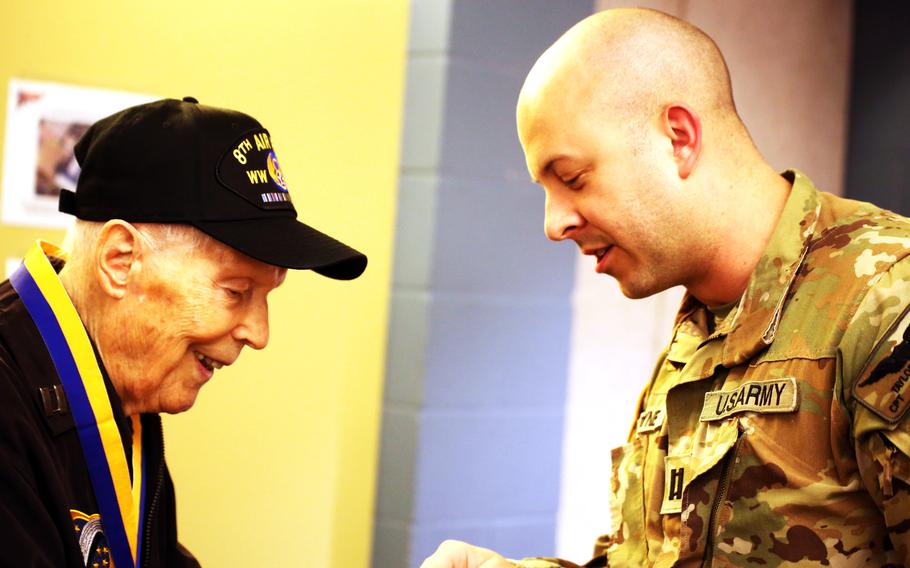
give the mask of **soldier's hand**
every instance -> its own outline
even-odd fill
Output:
[[[471,545],[463,542],[452,540],[447,540],[442,543],[433,555],[429,557],[421,564],[421,568],[514,568],[515,564],[508,561],[502,556],[491,550]]]

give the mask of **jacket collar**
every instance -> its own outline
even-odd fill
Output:
[[[689,364],[684,382],[710,376],[718,364],[729,368],[740,364],[768,346],[773,342],[788,293],[807,252],[820,212],[821,203],[816,188],[805,175],[795,170],[789,170],[782,175],[792,181],[792,187],[784,208],[770,239],[752,275],[733,316],[728,318],[708,337],[705,333],[705,326],[698,323],[707,313],[707,307],[687,293],[677,316],[677,329],[668,356],[671,360]],[[723,339],[722,349],[720,353],[713,349],[696,352],[698,346],[714,338]]]

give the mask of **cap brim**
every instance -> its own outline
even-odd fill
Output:
[[[197,221],[192,224],[213,238],[253,258],[272,265],[295,269],[310,269],[330,278],[342,280],[351,280],[361,275],[366,268],[367,258],[364,254],[317,230],[290,217],[283,218],[222,221]]]

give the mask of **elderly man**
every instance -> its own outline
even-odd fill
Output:
[[[818,192],[806,176],[792,170],[779,175],[763,160],[736,112],[725,62],[713,41],[695,27],[659,12],[627,9],[598,13],[574,26],[538,59],[521,90],[517,109],[518,129],[531,177],[546,190],[546,234],[553,240],[574,240],[598,272],[615,277],[626,297],[641,298],[679,284],[687,289],[669,344],[644,391],[628,444],[612,451],[612,532],[598,541],[590,566],[910,565],[910,375],[910,220],[869,205]],[[576,566],[558,558],[509,561],[492,551],[449,540],[423,567]]]
[[[201,105],[194,99],[160,101],[127,109],[95,123],[74,149],[82,170],[76,192],[62,192],[60,210],[77,216],[69,257],[47,243],[38,243],[11,278],[0,286],[0,542],[0,565],[63,567],[198,566],[197,561],[177,543],[174,491],[165,461],[159,412],[180,413],[192,406],[200,388],[223,366],[234,362],[244,347],[265,348],[269,337],[267,295],[284,281],[287,268],[310,269],[335,279],[354,279],[366,269],[366,256],[296,220],[296,213],[268,132],[254,119],[238,112]]]

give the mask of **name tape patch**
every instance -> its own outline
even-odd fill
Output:
[[[641,412],[636,423],[636,434],[639,435],[648,433],[659,430],[663,425],[665,417],[665,412],[663,408],[659,407],[655,408],[649,408]]]
[[[763,413],[786,413],[793,412],[798,408],[799,402],[797,383],[794,377],[746,382],[731,390],[725,390],[713,391],[706,393],[700,420],[704,422],[723,419],[737,413],[749,411]]]

